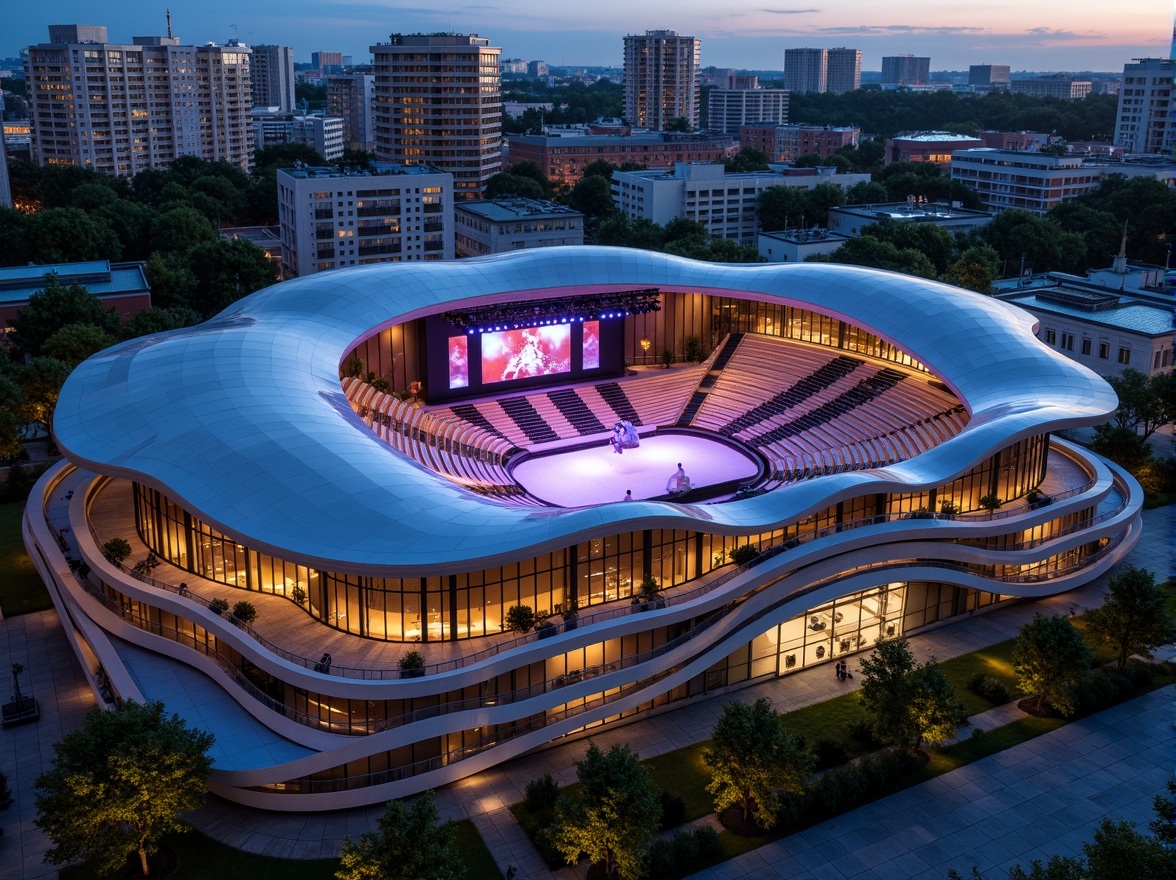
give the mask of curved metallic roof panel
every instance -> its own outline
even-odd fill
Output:
[[[94,471],[131,478],[161,489],[215,527],[263,551],[333,570],[417,575],[493,564],[591,536],[638,528],[689,528],[728,533],[765,530],[845,497],[873,491],[906,491],[944,483],[1012,440],[1061,426],[1099,423],[1117,406],[1114,394],[1101,378],[1039,343],[1032,335],[1033,317],[993,299],[923,279],[834,264],[732,265],[702,263],[648,251],[594,247],[544,249],[454,262],[399,263],[328,272],[281,283],[247,297],[198,327],[128,341],[86,360],[67,380],[55,412],[55,434],[69,459]],[[609,287],[657,287],[667,292],[706,291],[813,308],[870,329],[919,358],[964,400],[972,416],[966,430],[925,454],[887,468],[822,477],[741,501],[708,506],[636,501],[570,510],[507,508],[461,489],[393,451],[368,431],[345,400],[338,377],[339,364],[357,341],[381,327],[463,304],[563,296]]]

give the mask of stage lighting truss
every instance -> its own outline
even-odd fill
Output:
[[[547,325],[577,323],[594,320],[604,320],[661,311],[660,292],[658,288],[642,289],[572,297],[504,303],[444,313],[444,317],[456,328],[472,334]]]

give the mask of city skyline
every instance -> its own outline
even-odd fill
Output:
[[[582,7],[555,8],[529,0],[515,0],[508,6],[469,4],[434,10],[404,3],[343,0],[327,5],[296,0],[282,3],[280,15],[260,4],[247,10],[223,0],[210,0],[199,5],[172,3],[172,31],[187,44],[222,43],[234,37],[247,44],[292,45],[297,63],[308,62],[313,51],[339,51],[362,64],[370,58],[369,45],[387,41],[389,33],[475,32],[503,50],[502,58],[519,57],[560,66],[622,66],[623,36],[655,29],[670,29],[702,40],[702,65],[758,70],[782,70],[785,48],[845,46],[862,49],[864,70],[880,70],[883,55],[910,53],[930,56],[932,70],[966,70],[970,64],[1008,64],[1015,70],[1117,72],[1134,57],[1167,57],[1170,17],[1162,5],[1146,0],[1123,0],[1110,15],[1104,7],[1049,0],[1028,7],[999,2],[986,8],[946,9],[927,0],[911,0],[882,8],[857,0],[843,0],[834,7],[814,3],[716,8],[698,1],[676,4],[655,0],[635,15],[630,6],[606,0],[586,13]],[[0,56],[15,57],[23,47],[47,41],[49,24],[90,24],[107,26],[111,41],[130,43],[132,36],[165,34],[165,11],[159,5],[136,0],[119,3],[60,0],[51,4],[20,6],[8,15]]]

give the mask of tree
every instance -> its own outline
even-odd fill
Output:
[[[216,230],[212,223],[204,214],[192,207],[185,205],[177,205],[156,216],[151,225],[150,238],[152,250],[166,253],[185,251],[199,242],[213,240],[216,236]]]
[[[1119,406],[1114,418],[1115,424],[1142,433],[1142,438],[1145,442],[1158,428],[1176,421],[1176,374],[1169,372],[1151,376],[1128,366],[1119,377],[1107,377],[1107,381],[1119,397]]]
[[[48,339],[64,327],[74,324],[89,324],[113,336],[118,332],[119,318],[115,309],[106,307],[96,295],[90,294],[82,285],[61,286],[51,276],[45,288],[31,295],[27,306],[18,312],[12,319],[15,343],[19,352],[35,357],[41,354],[41,348]]]
[[[504,197],[519,197],[537,199],[545,198],[545,192],[543,186],[532,178],[505,172],[501,172],[492,176],[487,182],[484,198],[489,199]]]
[[[89,324],[70,324],[56,331],[42,346],[42,352],[46,357],[55,358],[73,368],[90,356],[115,344],[118,340],[103,329]]]
[[[1171,854],[1160,839],[1142,834],[1131,823],[1103,818],[1094,833],[1093,840],[1082,844],[1087,863],[1086,877],[1090,880],[1119,880],[1126,877],[1135,880],[1170,880],[1176,872]]]
[[[760,229],[765,231],[782,230],[790,228],[798,228],[804,226],[809,205],[807,193],[798,187],[781,186],[770,186],[761,192],[757,201],[757,216]],[[806,219],[811,223],[815,223],[816,219],[810,214]]]
[[[23,442],[25,423],[23,416],[23,402],[19,386],[8,376],[0,374],[0,463],[9,465],[18,461],[24,451]]]
[[[1154,573],[1129,564],[1110,577],[1108,585],[1109,590],[1102,606],[1089,611],[1085,618],[1088,631],[1092,637],[1114,647],[1117,652],[1117,668],[1122,669],[1130,655],[1135,654],[1150,658],[1152,649],[1167,642],[1170,634],[1170,623],[1167,612],[1164,592],[1156,585]]]
[[[661,813],[659,799],[648,771],[639,761],[637,754],[626,744],[613,745],[606,754],[590,741],[584,760],[576,762],[579,791],[571,795],[561,794],[556,804],[554,820],[548,831],[549,841],[571,866],[585,853],[592,863],[604,863],[605,876],[611,878],[616,871],[622,880],[638,880],[644,872],[648,845],[657,831]]]
[[[1025,693],[1038,694],[1036,710],[1042,710],[1047,700],[1063,714],[1071,714],[1075,707],[1072,698],[1073,687],[1085,676],[1090,666],[1092,655],[1081,635],[1068,618],[1060,615],[1046,617],[1037,612],[1031,622],[1022,626],[1013,646],[1012,657],[1019,686]]]
[[[615,213],[616,209],[612,196],[610,179],[599,175],[585,176],[576,183],[568,196],[568,206],[584,214],[590,220],[601,220]]]
[[[869,657],[860,662],[861,685],[858,697],[871,718],[873,731],[879,741],[896,744],[906,752],[917,753],[922,742],[939,743],[954,735],[956,726],[963,720],[963,710],[952,686],[933,659],[924,664],[917,663],[906,639],[881,640]]]
[[[530,631],[535,625],[536,617],[533,609],[527,605],[514,605],[509,608],[506,614],[506,629],[512,633],[524,634]]]
[[[1000,258],[996,251],[986,243],[966,248],[950,266],[944,278],[945,282],[970,290],[986,294],[993,293],[993,283],[999,276]]]
[[[113,711],[92,710],[82,730],[68,734],[55,745],[53,767],[35,780],[37,817],[34,821],[55,844],[45,856],[48,862],[59,865],[82,858],[104,872],[120,869],[131,853],[137,852],[144,877],[148,875],[148,856],[157,850],[161,836],[187,827],[178,814],[202,806],[212,762],[207,753],[215,740],[212,734],[189,727],[177,714],[166,718],[162,702],[138,703],[129,700]]]
[[[52,422],[56,404],[62,387],[70,372],[70,366],[51,357],[35,357],[26,364],[19,365],[10,373],[20,388],[22,403],[22,417],[25,422],[37,425],[48,439],[50,450],[54,450],[52,431]]]
[[[768,170],[768,155],[762,151],[752,148],[743,148],[732,158],[723,162],[727,173],[747,172]]]
[[[878,239],[868,235],[863,235],[847,240],[832,253],[806,256],[806,262],[823,262],[865,266],[927,278],[937,278],[934,266],[925,254],[913,248],[900,248],[891,242]]]
[[[152,308],[139,312],[123,325],[121,334],[124,339],[138,338],[145,335],[193,326],[201,322],[200,314],[188,308]]]
[[[365,833],[355,840],[345,837],[340,858],[340,867],[335,876],[340,880],[460,880],[466,873],[455,843],[455,824],[451,821],[440,821],[436,808],[433,790],[427,790],[406,805],[390,800],[378,822],[378,831]]]
[[[71,207],[42,210],[31,217],[28,232],[28,245],[32,254],[42,263],[55,263],[96,260],[118,261],[121,257],[121,243],[117,234],[102,219],[92,216],[83,210]]]
[[[744,821],[750,821],[754,804],[756,822],[767,830],[774,825],[781,807],[780,791],[795,795],[803,794],[804,785],[814,767],[813,759],[801,750],[797,740],[781,727],[777,714],[767,699],[761,697],[752,704],[734,700],[725,704],[712,732],[711,747],[704,752],[704,760],[711,769],[711,780],[706,789],[715,796],[715,811],[719,812],[735,804],[741,804]]]
[[[269,260],[264,250],[244,240],[223,241],[218,239],[197,244],[184,255],[188,269],[197,282],[189,297],[189,302],[168,305],[186,305],[208,318],[250,293],[271,285],[277,281],[276,268]]]

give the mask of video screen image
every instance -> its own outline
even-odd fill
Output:
[[[570,325],[556,325],[486,333],[481,334],[483,384],[571,372],[570,342],[571,338]]]
[[[585,321],[582,326],[583,332],[582,352],[583,360],[583,370],[596,369],[600,367],[600,326],[599,321]]]
[[[464,336],[449,337],[448,347],[449,353],[448,359],[449,367],[449,388],[453,389],[469,387],[468,339]]]

